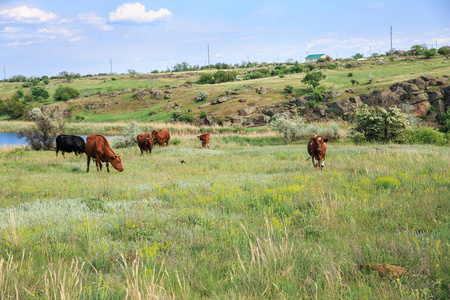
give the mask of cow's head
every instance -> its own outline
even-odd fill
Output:
[[[110,161],[111,165],[117,170],[120,172],[124,171],[123,170],[122,162],[119,154],[118,154],[111,156]]]
[[[153,130],[151,134],[152,139],[153,137],[153,142],[156,143],[158,142],[158,132],[155,130]]]
[[[149,148],[152,149],[154,144],[154,141],[152,137],[147,137],[145,140],[146,143]]]
[[[322,154],[322,151],[325,150],[326,150],[326,142],[328,142],[328,139],[323,137],[323,136],[318,135],[314,135],[311,139],[313,139],[315,142],[317,146],[315,150],[318,155]]]

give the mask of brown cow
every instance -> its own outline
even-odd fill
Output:
[[[161,129],[163,130],[155,131],[155,129],[152,133],[152,136],[154,140],[155,143],[158,143],[159,146],[167,146],[170,139],[170,134],[168,130],[166,129]]]
[[[310,156],[306,159],[308,160],[311,156],[314,167],[318,167],[322,169],[324,165],[326,148],[326,142],[328,142],[328,139],[324,138],[323,136],[315,135],[310,138],[310,139],[308,143],[307,149]]]
[[[141,153],[141,155],[143,155],[143,151],[144,152],[151,154],[152,149],[154,145],[154,142],[152,136],[149,134],[139,134],[137,137],[138,146],[139,146]]]
[[[109,172],[109,163],[111,163],[114,168],[120,172],[124,171],[123,170],[122,164],[120,156],[115,154],[110,147],[105,137],[99,134],[88,135],[86,142],[87,168],[86,172],[89,172],[90,158],[91,160],[91,156],[95,162],[97,167],[97,171],[102,171],[102,162],[106,162],[107,172]]]
[[[211,138],[211,135],[208,133],[204,133],[199,136],[197,136],[202,142],[202,147],[204,148],[208,147],[206,148],[210,149],[209,143]]]

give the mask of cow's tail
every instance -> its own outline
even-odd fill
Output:
[[[309,156],[308,157],[305,161],[309,160],[311,157],[311,155]]]

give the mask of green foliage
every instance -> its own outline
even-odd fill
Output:
[[[194,123],[194,119],[193,119],[192,115],[188,114],[183,114],[180,118],[179,120],[183,122],[189,123],[193,124],[191,123]]]
[[[48,99],[49,97],[50,96],[48,91],[43,87],[35,86],[36,87],[32,87],[30,91],[34,101],[40,101]]]
[[[43,83],[44,85],[48,85],[50,83],[50,79],[46,78],[48,79],[43,79]]]
[[[11,98],[7,99],[3,102],[3,112],[7,114],[11,119],[17,119],[23,116],[26,110],[26,105],[21,101],[19,97],[13,95]]]
[[[227,72],[219,70],[212,74],[208,73],[202,73],[197,81],[197,83],[202,84],[210,84],[227,82],[234,81],[237,75],[236,71]]]
[[[54,100],[59,101],[69,101],[67,100],[78,98],[80,94],[78,90],[69,86],[59,86],[58,89],[57,87],[53,96]]]
[[[312,93],[313,100],[314,99],[318,101],[322,100],[323,96],[321,91],[317,89],[314,89]]]
[[[122,129],[122,136],[118,137],[116,137],[113,141],[115,147],[120,148],[125,148],[135,146],[137,146],[137,136],[142,133],[140,128],[137,122],[133,121]]]
[[[205,118],[207,116],[207,112],[205,110],[201,110],[200,112],[200,116],[201,118]]]
[[[86,119],[85,118],[85,117],[81,115],[78,114],[74,116],[74,120],[80,122]]]
[[[432,48],[434,49],[428,49],[424,51],[423,50],[423,55],[425,55],[425,57],[429,59],[430,58],[434,56],[436,56],[436,49]]]
[[[113,81],[114,81],[118,80],[114,77],[111,77],[112,82]]]
[[[291,94],[292,94],[293,90],[294,92],[294,87],[291,85],[285,85],[284,90],[286,93]]]
[[[358,59],[365,57],[364,56],[364,55],[360,53],[356,53],[356,54],[351,57],[351,58],[355,60]]]
[[[443,113],[439,115],[439,121],[442,126],[438,129],[442,132],[446,133],[450,133],[450,109],[446,111],[448,112]]]
[[[445,46],[443,46],[438,49],[438,53],[441,55],[446,56],[450,55],[450,49]]]
[[[434,129],[427,127],[409,127],[405,132],[405,137],[406,143],[411,144],[431,144],[441,146],[445,146],[449,145],[450,139],[449,141],[450,136],[444,133]]]
[[[403,113],[395,105],[387,109],[380,107],[371,107],[364,105],[356,111],[355,116],[356,127],[353,130],[364,135],[365,140],[370,141],[389,142],[387,141],[402,142],[404,138],[404,133],[408,125],[407,115]],[[356,142],[361,140],[359,134]]]
[[[315,72],[308,72],[305,77],[301,80],[301,82],[312,86],[314,89],[318,86],[319,86],[321,80],[325,79],[326,77],[321,71],[317,71]]]
[[[205,91],[200,91],[196,96],[194,100],[196,102],[201,102],[205,100],[209,97],[209,94]]]

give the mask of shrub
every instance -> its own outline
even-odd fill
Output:
[[[286,93],[290,94],[294,91],[294,87],[290,85],[285,85],[284,90]]]
[[[141,132],[141,130],[137,122],[133,121],[132,122],[124,127],[122,131],[122,136],[114,139],[114,146],[118,148],[124,148],[134,146],[138,145],[137,144],[137,137]]]
[[[375,180],[375,184],[377,188],[388,189],[395,189],[399,187],[400,187],[401,184],[399,180],[393,177],[380,177],[382,178],[378,178]]]
[[[184,116],[183,114],[179,120],[183,122],[189,123],[193,123],[194,121],[193,117],[191,116],[193,115],[188,114],[184,114]]]
[[[50,79],[46,78],[48,79],[44,79],[43,82],[44,85],[48,85],[50,83]]]
[[[45,100],[49,98],[49,92],[43,87],[35,86],[31,88],[31,94],[34,101],[43,100]]]
[[[320,71],[316,71],[318,72],[308,72],[305,77],[301,80],[301,82],[312,86],[314,89],[318,86],[320,81],[326,78],[326,76]]]
[[[443,113],[439,115],[439,122],[442,126],[439,129],[441,132],[448,133],[450,132],[450,110],[449,110],[445,113]]]
[[[61,132],[63,132],[65,123],[63,122],[54,122],[51,118],[52,112],[43,113],[39,108],[34,108],[28,112],[29,118],[36,124],[31,128],[23,129],[19,131],[19,137],[21,138],[25,137],[27,139],[28,143],[33,150],[49,150],[53,148],[54,141],[57,135]]]
[[[314,89],[312,95],[313,99],[321,101],[319,100],[322,100],[323,97],[321,92],[318,89]]]
[[[174,138],[170,140],[171,144],[173,145],[177,145],[181,143],[181,140],[177,138]]]
[[[378,141],[385,142],[389,141],[398,142],[402,142],[404,137],[404,133],[408,125],[407,115],[403,113],[395,105],[387,109],[380,107],[371,107],[364,105],[355,112],[356,127],[353,128],[353,131],[362,133],[367,141]]]
[[[205,110],[201,110],[200,112],[200,116],[201,118],[205,118],[207,116],[207,112]]]
[[[209,96],[209,94],[208,93],[204,91],[200,91],[196,96],[194,100],[196,102],[200,102],[206,100]]]
[[[75,114],[74,119],[79,122],[85,120],[85,117],[80,115],[76,115]]]
[[[23,116],[26,110],[26,105],[18,98],[13,95],[11,98],[4,101],[4,106],[3,111],[12,119],[18,119],[18,118]]]
[[[406,143],[413,144],[432,144],[440,146],[444,146],[449,144],[449,140],[445,134],[434,129],[426,127],[410,127],[405,131],[405,135]]]
[[[55,91],[54,95],[53,96],[54,100],[59,101],[65,101],[79,97],[80,94],[78,90],[74,88],[67,86],[59,86]]]

